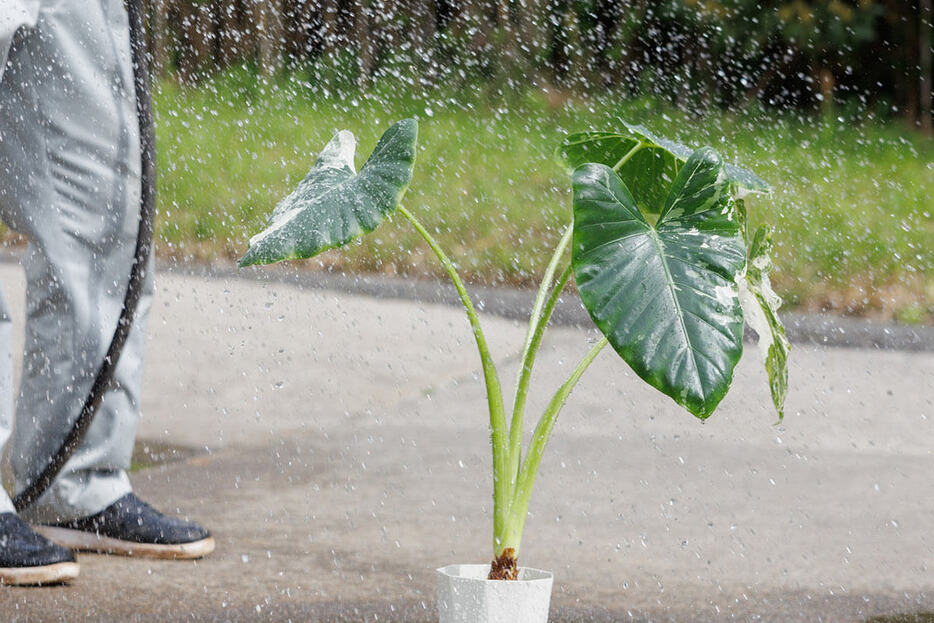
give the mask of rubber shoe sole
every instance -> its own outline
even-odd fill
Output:
[[[187,543],[171,544],[153,544],[132,542],[83,531],[51,526],[35,526],[35,531],[59,545],[78,551],[146,558],[184,560],[202,558],[215,550],[215,539],[210,536],[200,540]]]
[[[16,586],[33,585],[49,585],[67,583],[78,577],[80,569],[77,562],[62,562],[49,565],[15,568],[0,568],[0,585]]]

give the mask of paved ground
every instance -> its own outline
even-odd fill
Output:
[[[162,274],[151,326],[140,446],[156,451],[166,444],[186,449],[179,460],[137,472],[132,478],[139,493],[162,508],[199,518],[216,532],[219,551],[201,562],[181,563],[81,556],[82,576],[68,588],[0,589],[0,619],[11,621],[253,621],[431,621],[434,616],[434,568],[454,562],[484,561],[489,556],[491,489],[482,382],[466,322],[457,308],[238,279],[208,279]],[[871,615],[934,609],[934,353],[798,346],[793,355],[786,424],[775,427],[764,377],[752,348],[740,365],[734,389],[713,418],[703,425],[640,382],[612,352],[605,352],[574,392],[559,423],[535,492],[522,555],[523,563],[555,571],[554,621],[860,621]],[[536,369],[532,414],[595,339],[587,329],[563,327],[551,332]],[[506,384],[513,380],[524,328],[510,319],[483,318]],[[16,266],[1,265],[0,281],[22,318],[21,273]]]

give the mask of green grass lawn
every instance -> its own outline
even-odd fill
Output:
[[[359,138],[359,154],[368,154],[381,132],[398,118],[415,115],[420,121],[419,159],[405,202],[438,236],[470,281],[530,285],[543,270],[569,216],[569,177],[551,154],[565,133],[585,129],[614,129],[618,118],[643,124],[664,135],[698,146],[707,143],[774,184],[773,195],[748,202],[752,223],[771,222],[777,230],[776,286],[792,307],[931,323],[934,315],[934,143],[905,128],[830,119],[820,122],[756,111],[734,116],[717,111],[694,115],[648,100],[606,95],[591,99],[533,92],[495,100],[481,91],[416,95],[411,85],[381,82],[364,94],[354,89],[326,93],[298,72],[265,84],[245,72],[233,72],[191,89],[164,82],[156,96],[159,161],[159,253],[181,258],[234,260],[244,252],[249,236],[259,230],[275,203],[305,175],[317,152],[337,129],[351,129]],[[419,237],[401,218],[347,248],[310,261],[307,266],[421,276],[443,274]]]

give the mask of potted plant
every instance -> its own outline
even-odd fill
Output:
[[[573,217],[546,268],[531,314],[509,420],[500,380],[477,313],[454,264],[416,217],[400,204],[413,172],[417,137],[417,121],[408,118],[387,129],[359,173],[354,169],[355,140],[351,132],[341,131],[322,150],[309,174],[274,210],[265,229],[252,238],[240,267],[311,257],[373,231],[393,211],[409,221],[428,244],[453,282],[468,317],[479,352],[487,394],[491,438],[494,492],[492,563],[483,565],[456,565],[439,569],[439,609],[442,621],[547,621],[552,575],[517,564],[531,494],[542,456],[562,407],[588,366],[608,344],[646,381],[701,419],[709,417],[730,388],[734,367],[742,354],[745,321],[759,333],[773,401],[781,420],[787,384],[788,343],[776,312],[781,303],[769,285],[771,234],[764,226],[747,238],[744,196],[768,190],[768,185],[754,174],[723,162],[712,148],[693,149],[657,136],[641,126],[625,125],[617,132],[585,132],[567,136],[556,152],[572,171]],[[582,301],[603,336],[555,392],[536,425],[527,448],[522,446],[526,404],[535,357],[556,303],[573,275]]]

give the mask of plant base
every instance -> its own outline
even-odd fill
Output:
[[[487,580],[491,567],[488,563],[467,565],[451,565],[437,570],[439,623],[547,623],[553,579],[551,572],[528,568],[519,568],[516,581]]]
[[[492,561],[489,575],[487,579],[492,580],[518,580],[518,567],[514,548],[505,548],[503,553]]]

